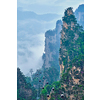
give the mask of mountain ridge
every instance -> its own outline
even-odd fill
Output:
[[[63,22],[61,33],[60,46],[59,58],[60,68],[61,78],[60,76],[60,81],[56,82],[56,84],[54,85],[52,84],[53,89],[54,87],[54,91],[51,90],[50,94],[47,98],[47,100],[79,100],[84,100],[84,31],[82,27],[78,24],[73,11],[72,8],[73,7],[70,7],[66,9],[64,13],[64,17],[62,18]],[[42,98],[41,100],[43,100]]]
[[[29,19],[33,19],[42,20],[49,21],[53,19],[57,19],[55,18],[62,16],[60,15],[51,13],[43,14],[37,14],[34,12],[30,11],[26,11],[18,10],[17,8],[17,20],[22,20]]]

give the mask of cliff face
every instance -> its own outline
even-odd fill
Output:
[[[58,60],[59,56],[60,40],[60,34],[62,22],[61,20],[58,20],[56,24],[56,28],[53,30],[48,30],[45,34],[45,53],[43,55],[44,65],[43,63],[43,68],[55,67],[56,68],[59,70],[59,58]]]
[[[60,54],[59,58],[60,68],[61,78],[59,82],[59,86],[56,85],[55,87],[55,91],[53,91],[50,95],[50,96],[49,100],[80,100],[84,100],[84,31],[82,27],[78,24],[72,9],[71,7],[67,9],[66,9],[64,13],[64,16],[62,20],[63,20],[63,24],[61,32],[60,47]]]
[[[84,27],[84,4],[80,5],[79,6],[75,11],[75,17],[77,18],[77,22],[81,25],[82,25],[83,29]]]
[[[65,11],[65,16],[63,18],[63,24],[61,33],[60,46],[60,56],[59,60],[60,64],[60,73],[62,73],[62,70],[63,72],[65,65],[64,67],[63,60],[67,60],[65,61],[68,62],[70,61],[67,48],[65,47],[68,47],[69,49],[70,44],[69,46],[69,42],[73,41],[70,39],[72,37],[73,38],[70,33],[74,34],[73,35],[74,37],[76,33],[72,33],[73,31],[74,26],[75,28],[76,20],[74,23],[73,17],[74,19],[74,15],[72,9],[73,8],[70,8]],[[67,67],[70,65],[67,63],[66,66]],[[77,37],[79,36],[77,35],[76,35]],[[72,20],[71,18],[72,16]]]
[[[60,46],[60,61],[59,59],[60,65],[60,72],[61,74],[65,67],[67,67],[65,68],[69,67],[70,61],[72,61],[75,57],[84,52],[83,49],[83,47],[81,47],[84,42],[84,38],[83,33],[80,33],[84,31],[83,30],[81,26],[78,25],[80,24],[78,24],[76,19],[72,10],[72,8],[68,8],[65,12],[65,14],[63,18],[63,24],[61,33]],[[82,38],[81,43],[78,44],[79,40],[79,38]],[[79,49],[81,49],[80,53],[79,50]],[[82,37],[79,37],[80,36]]]
[[[33,77],[32,85],[36,88],[37,88],[40,95],[40,91],[44,90],[42,88],[48,84],[51,85],[53,82],[58,80],[59,78],[59,73],[60,69],[59,62],[59,56],[60,40],[60,36],[61,38],[60,32],[62,28],[61,25],[62,25],[62,21],[60,20],[59,19],[56,23],[56,28],[53,30],[48,30],[45,34],[45,49],[44,53],[45,52],[42,57],[44,63],[43,64],[42,68],[40,69],[40,73],[38,69],[37,71],[35,74],[34,73],[32,77]],[[41,100],[45,100],[43,99],[41,98]]]

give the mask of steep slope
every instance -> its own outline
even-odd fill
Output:
[[[80,55],[83,55],[84,51],[84,33],[82,27],[80,26],[79,25],[76,20],[76,19],[72,10],[72,8],[68,8],[65,12],[65,16],[63,18],[63,23],[61,35],[61,40],[60,45],[61,43],[60,50],[60,68],[61,74],[64,69],[65,66],[66,68],[69,67],[70,61],[72,61],[72,60]]]
[[[75,11],[75,17],[77,18],[77,22],[81,25],[82,25],[83,29],[84,27],[84,4],[83,4],[79,5],[79,6]]]
[[[44,86],[49,85],[51,85],[53,82],[58,80],[59,78],[60,67],[59,64],[59,56],[60,40],[60,34],[62,22],[63,21],[59,20],[56,22],[56,28],[53,30],[48,30],[45,34],[45,52],[42,57],[44,62],[42,68],[38,69],[35,73],[33,73],[32,77],[32,81],[30,82],[32,86],[34,86],[38,91],[38,95],[40,98],[40,92]]]
[[[48,30],[45,34],[45,52],[43,56],[44,64],[43,63],[43,68],[45,68],[54,67],[58,69],[58,72],[60,70],[59,67],[59,58],[58,60],[59,56],[60,40],[60,34],[62,22],[61,20],[58,20],[56,24],[56,28],[53,30]]]
[[[25,77],[22,73],[18,67],[17,70],[17,100],[36,100],[36,90],[33,88],[32,88],[30,84],[26,82]]]
[[[65,10],[63,20],[63,24],[61,33],[60,48],[60,58],[59,60],[60,64],[60,68],[61,78],[59,82],[54,85],[51,85],[56,89],[53,91],[51,91],[49,98],[46,99],[51,100],[84,100],[84,31],[82,27],[78,24],[72,9],[70,6],[69,8]]]

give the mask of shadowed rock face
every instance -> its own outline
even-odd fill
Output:
[[[84,27],[84,4],[80,5],[79,6],[75,11],[75,17],[77,18],[77,22],[81,25],[82,25],[83,29]]]
[[[60,32],[62,28],[61,29],[62,21],[60,20],[59,19],[56,23],[56,28],[53,30],[48,30],[45,34],[45,52],[43,56],[44,61],[43,68],[48,68],[53,66],[57,68],[59,71],[59,58],[58,60],[59,56],[60,40]]]

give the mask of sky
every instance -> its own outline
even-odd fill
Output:
[[[47,21],[48,20],[41,20],[41,21],[37,19],[31,19],[17,20],[17,65],[25,75],[28,74],[30,69],[32,68],[34,72],[38,69],[42,67],[43,62],[42,57],[44,51],[45,39],[45,32],[50,29],[53,30],[56,26],[56,21],[62,18],[60,17],[58,17],[58,18]],[[63,16],[65,9],[72,6],[74,11],[80,4],[84,4],[84,1],[82,0],[17,0],[17,7],[19,10],[26,11],[30,11],[34,12],[39,15],[44,14],[50,13],[57,14],[63,17]]]
[[[79,5],[84,3],[84,0],[17,0],[17,7],[22,7],[22,9],[28,11],[32,11],[38,14],[53,13],[61,14],[62,15],[64,11],[65,8],[66,10],[66,8],[71,6],[71,8],[72,6],[74,11]]]

